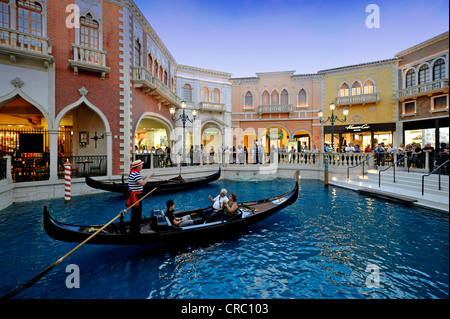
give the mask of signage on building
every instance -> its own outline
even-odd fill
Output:
[[[363,130],[369,129],[370,127],[370,125],[366,124],[360,125],[356,125],[350,124],[352,125],[345,126],[346,130],[352,130],[354,132],[359,132]]]
[[[219,134],[219,130],[218,129],[213,127],[209,127],[209,128],[204,129],[203,134],[206,135],[210,135],[215,136]]]

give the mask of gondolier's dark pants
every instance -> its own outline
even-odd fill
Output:
[[[131,210],[131,218],[130,233],[134,234],[138,234],[140,232],[140,228],[142,212],[143,203],[139,201],[139,204],[132,207]],[[138,201],[146,194],[142,193],[140,194],[136,194],[136,200]]]

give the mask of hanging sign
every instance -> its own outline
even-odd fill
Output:
[[[212,127],[204,129],[203,134],[206,135],[216,136],[219,135],[219,130],[217,128]]]

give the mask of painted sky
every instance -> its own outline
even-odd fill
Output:
[[[258,0],[161,0],[155,1],[135,0],[135,2],[178,63],[198,67],[232,73],[234,77],[251,77],[260,72],[285,71],[294,71],[298,74],[315,73],[320,70],[392,58],[396,53],[449,30],[449,0],[421,0],[379,1],[367,2],[358,0],[348,1]],[[366,18],[372,13],[366,13],[366,6],[372,3],[378,5],[380,16],[380,28],[366,28]]]

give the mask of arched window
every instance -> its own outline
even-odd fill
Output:
[[[363,94],[370,94],[374,93],[374,84],[372,80],[366,80],[366,82],[364,84],[363,90]]]
[[[162,65],[160,65],[159,70],[159,78],[161,81],[161,82],[163,81],[163,77],[164,71]]]
[[[167,87],[168,83],[168,76],[167,71],[164,71],[164,83]]]
[[[415,73],[413,69],[410,69],[406,74],[406,88],[411,87],[416,85],[415,77]]]
[[[213,100],[212,102],[216,103],[220,103],[220,90],[217,88],[215,88],[213,92]]]
[[[352,84],[351,95],[353,96],[357,95],[361,95],[362,93],[361,83],[357,82],[357,81]]]
[[[249,90],[245,95],[244,104],[244,108],[247,109],[252,109],[253,107],[253,96],[251,92]]]
[[[443,59],[440,59],[436,61],[433,67],[433,81],[439,80],[445,78],[445,63]]]
[[[425,64],[421,66],[419,70],[419,75],[418,84],[423,84],[429,81],[429,66],[426,64]]]
[[[262,105],[269,105],[270,103],[270,96],[267,90],[265,90],[262,95]]]
[[[183,87],[183,99],[187,102],[191,102],[192,100],[192,89],[190,85],[189,84],[185,84]]]
[[[94,20],[90,14],[87,14],[86,17],[80,17],[80,45],[94,49],[99,49],[99,24]]]
[[[154,64],[154,68],[153,72],[152,72],[155,77],[158,77],[158,73],[159,65],[158,61],[155,61]]]
[[[209,102],[209,91],[208,87],[204,86],[203,88],[202,86],[201,93],[201,101],[204,102]]]
[[[349,86],[345,83],[343,83],[340,88],[339,91],[339,96],[341,97],[345,96],[349,96],[350,95],[350,91]]]
[[[138,40],[136,40],[135,43],[135,52],[134,50],[135,55],[134,60],[134,64],[136,67],[140,66],[141,56],[141,46]]]
[[[148,54],[147,65],[148,69],[152,74],[153,72],[153,59],[151,55],[152,54]]]
[[[281,99],[280,104],[285,105],[289,104],[289,97],[288,93],[286,89],[284,89],[281,93]]]
[[[41,5],[37,2],[33,1],[21,0],[17,1],[18,14],[17,18],[18,26],[18,31],[19,31],[39,36],[42,36],[42,9]]]
[[[278,90],[274,90],[272,93],[271,98],[271,103],[269,104],[273,105],[277,105],[281,104],[279,102],[279,95],[277,91]]]
[[[303,89],[301,89],[298,94],[298,102],[297,107],[304,107],[308,106],[307,103],[307,95],[305,90]]]
[[[6,28],[10,28],[10,16],[8,2],[10,1],[6,0],[0,0],[0,27]],[[0,34],[0,39],[4,39],[1,37],[3,33]]]

